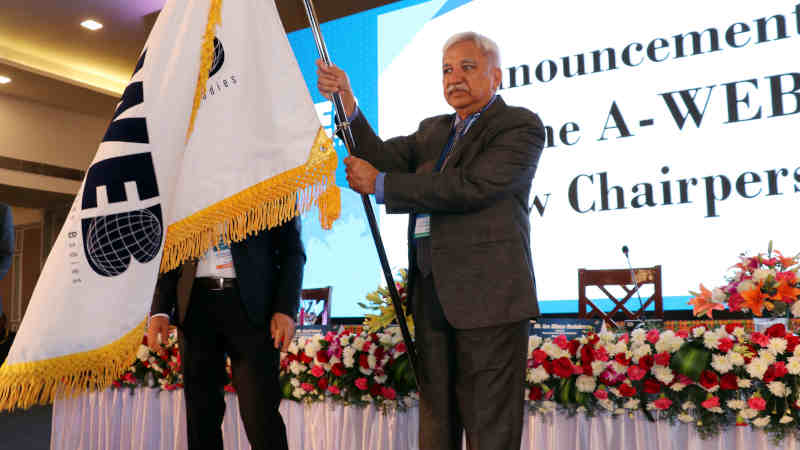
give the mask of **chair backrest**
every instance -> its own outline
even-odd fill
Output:
[[[653,303],[654,317],[663,319],[663,305],[661,275],[661,265],[645,268],[595,270],[579,269],[578,273],[579,291],[579,317],[584,318],[600,317],[610,325],[615,326],[614,316],[620,314],[626,319],[636,319],[643,318],[648,307]],[[606,295],[614,305],[613,310],[605,312],[586,296],[586,292],[589,286],[595,286]],[[625,305],[632,297],[636,295],[643,285],[653,285],[653,294],[643,300],[638,309],[631,311]],[[624,297],[618,298],[607,289],[611,286],[620,286],[624,292]]]
[[[310,324],[305,321],[298,318],[298,326],[301,327],[304,325],[321,325],[325,326],[329,324],[330,312],[330,303],[332,292],[332,286],[322,287],[323,288],[303,289],[301,292],[300,316],[304,319],[306,319],[305,313],[312,311],[319,311],[314,313],[314,317]],[[304,308],[304,304],[309,307]],[[321,308],[318,306],[321,302]]]

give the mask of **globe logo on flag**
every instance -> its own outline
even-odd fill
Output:
[[[148,209],[140,209],[127,212],[98,217],[88,221],[87,225],[85,249],[90,264],[97,273],[104,276],[116,276],[125,272],[130,264],[131,256],[141,263],[146,263],[154,259],[159,253],[162,235],[162,226],[158,215]]]
[[[215,75],[221,68],[224,63],[225,55],[224,49],[222,43],[216,36],[213,42],[214,50],[214,54],[213,61],[211,67],[209,71],[209,78]]]

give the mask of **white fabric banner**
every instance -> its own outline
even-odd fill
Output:
[[[53,412],[51,450],[182,450],[187,448],[183,392],[178,390],[170,392],[151,389],[114,389],[56,401]],[[800,443],[789,435],[780,445],[773,444],[766,433],[743,427],[729,429],[710,439],[702,439],[694,426],[679,423],[672,425],[668,421],[650,422],[640,415],[633,418],[603,414],[590,418],[580,414],[574,417],[553,413],[547,416],[525,415],[521,450],[780,450],[798,450]],[[282,401],[280,410],[287,428],[290,450],[418,450],[418,408],[412,408],[405,412],[391,411],[385,414],[371,406],[363,408],[325,401],[310,404]],[[226,412],[223,423],[224,449],[229,450],[250,450],[239,414],[236,394],[226,394]]]
[[[143,335],[142,325],[148,311],[159,268],[172,268],[223,240],[237,240],[281,223],[308,209],[317,200],[338,190],[332,185],[337,158],[329,140],[324,134],[272,0],[169,0],[160,14],[70,212],[45,265],[14,344],[0,372],[0,410],[50,401],[59,386],[67,391],[107,386],[128,366]]]

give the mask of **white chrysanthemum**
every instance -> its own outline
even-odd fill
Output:
[[[724,412],[724,410],[720,407],[713,407],[706,410],[716,414],[723,414]]]
[[[388,375],[384,374],[383,375],[379,375],[374,377],[375,382],[378,384],[385,384],[388,378]]]
[[[755,418],[760,413],[756,410],[751,408],[744,408],[740,413],[741,416],[745,419],[749,420]]]
[[[708,332],[703,335],[703,343],[706,348],[714,350],[718,349],[719,345],[720,337],[718,333],[714,332]]]
[[[792,316],[796,317],[800,317],[800,301],[799,301],[792,304],[790,309]]]
[[[752,424],[757,427],[762,428],[768,425],[770,421],[770,417],[768,416],[762,416],[752,421]]]
[[[550,376],[542,365],[536,368],[529,370],[527,376],[529,382],[534,383],[540,383],[550,378]]]
[[[747,407],[747,403],[743,400],[733,399],[732,400],[728,400],[726,403],[729,408],[735,410],[739,410],[743,409]]]
[[[536,349],[540,346],[542,342],[542,338],[540,336],[534,335],[529,337],[529,352],[532,351]]]
[[[790,391],[783,382],[779,381],[771,381],[767,386],[772,394],[778,397],[784,397],[788,396],[791,392]]]
[[[612,411],[615,407],[613,402],[609,399],[602,399],[598,401],[598,404],[605,409],[609,411]]]
[[[746,335],[746,331],[743,327],[739,326],[738,326],[736,327],[735,327],[732,334],[738,339],[740,340]]]
[[[679,392],[683,390],[687,385],[680,383],[675,383],[671,385],[670,384],[670,389],[674,391]]]
[[[357,336],[353,341],[353,347],[358,350],[362,350],[363,346],[366,341],[365,339],[360,336]]]
[[[300,399],[301,398],[305,395],[305,390],[301,388],[295,388],[292,393],[292,395],[296,398]]]
[[[753,358],[750,363],[745,366],[746,370],[752,379],[763,379],[764,374],[768,368],[770,363],[767,362],[763,359],[759,357],[757,358]]]
[[[766,281],[770,277],[775,277],[775,273],[774,269],[766,269],[758,268],[753,271],[752,279],[754,283],[760,283]]]
[[[722,375],[728,372],[733,369],[733,365],[729,358],[725,355],[714,354],[712,357],[712,361],[711,366]]]
[[[629,399],[628,401],[623,404],[623,408],[630,410],[634,410],[639,408],[639,403],[640,403],[639,399]]]
[[[628,350],[628,344],[624,341],[620,341],[613,345],[613,354],[615,355],[620,353],[627,354]]]
[[[389,333],[383,333],[379,335],[379,341],[382,345],[387,346],[393,345],[392,344],[393,338],[393,334]]]
[[[698,327],[693,329],[692,332],[693,337],[698,338],[702,337],[705,333],[707,330],[704,326],[700,326]]]
[[[787,424],[792,422],[794,420],[791,416],[787,415],[784,415],[779,421],[779,423],[783,424]]]
[[[638,328],[631,331],[630,338],[632,345],[636,344],[640,345],[646,342],[646,332],[643,328]]]
[[[358,369],[361,374],[369,376],[370,375],[374,372],[373,371],[372,369],[361,367],[359,364]]]
[[[770,350],[766,349],[760,349],[757,356],[767,364],[773,364],[776,360],[776,356]]]
[[[650,345],[644,344],[646,345],[640,345],[636,347],[632,350],[632,355],[634,360],[638,363],[638,360],[642,357],[651,354],[652,352]]]
[[[289,346],[287,352],[296,355],[298,354],[300,349],[296,341],[292,339]]]
[[[736,352],[728,352],[727,355],[729,361],[735,366],[741,366],[745,364],[745,361],[743,357],[740,353]]]
[[[800,357],[792,356],[787,361],[786,368],[790,374],[795,375],[800,374]]]
[[[605,370],[608,365],[608,363],[604,361],[596,360],[591,363],[592,372],[593,376],[597,377]]]
[[[659,353],[667,352],[672,353],[676,352],[683,344],[684,340],[674,334],[671,330],[667,330],[661,334],[660,338],[655,345],[656,352]]]
[[[746,378],[740,377],[737,379],[737,383],[738,387],[743,389],[750,388],[752,384],[751,380]]]
[[[376,366],[377,362],[375,355],[374,357],[374,354],[369,354],[367,359],[369,368],[373,370]]]
[[[727,299],[727,295],[721,288],[717,287],[712,290],[712,292],[711,301],[715,303],[724,303]]]
[[[569,352],[562,349],[557,345],[549,341],[541,345],[541,350],[546,353],[549,358],[553,359],[557,359],[563,357],[570,357]]]
[[[610,363],[612,370],[613,370],[618,374],[623,374],[627,372],[627,367],[618,363],[618,362],[614,361],[610,362]]]
[[[294,387],[299,387],[301,383],[300,382],[299,380],[295,378],[291,378],[290,380],[290,384]]]
[[[596,386],[596,382],[594,377],[583,375],[579,375],[576,380],[576,385],[577,389],[581,392],[589,393],[594,392]]]
[[[604,331],[600,333],[599,332],[598,336],[600,340],[606,343],[609,343],[616,342],[617,338],[615,334],[609,331]]]
[[[685,410],[691,410],[696,408],[696,404],[690,401],[685,401],[681,406],[682,409]]]
[[[289,370],[292,374],[297,375],[298,375],[306,370],[307,368],[306,366],[298,361],[292,361],[289,365]]]
[[[770,338],[767,349],[774,355],[779,355],[785,353],[787,346],[787,342],[785,338],[779,338]]]
[[[737,291],[740,293],[747,291],[750,291],[757,288],[756,284],[751,280],[745,280],[740,283],[737,287]]]
[[[346,347],[350,344],[351,340],[351,336],[349,335],[343,335],[339,337],[339,343],[341,347]]]
[[[681,413],[677,415],[677,419],[684,423],[690,423],[694,422],[694,418],[692,415],[685,413]]]
[[[350,368],[354,366],[355,362],[354,355],[356,350],[352,347],[346,347],[343,351],[342,361],[345,367]]]
[[[140,345],[137,350],[137,351],[136,355],[138,360],[143,361],[148,361],[150,357],[150,351],[148,346],[144,345]]]
[[[656,379],[665,385],[669,385],[674,379],[674,374],[672,370],[668,367],[662,366],[654,366],[651,371]]]

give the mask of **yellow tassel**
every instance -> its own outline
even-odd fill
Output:
[[[222,0],[211,0],[211,3],[207,25],[201,49],[201,62],[191,116],[186,136],[186,142],[188,142],[194,128],[194,122],[204,94],[206,90],[206,85],[211,67],[213,63],[214,51],[213,41],[215,36],[215,29],[217,25],[221,23],[221,12]]]
[[[0,411],[18,408],[28,408],[36,404],[51,404],[56,397],[70,397],[88,390],[100,390],[108,388],[114,380],[118,379],[135,360],[136,352],[144,334],[145,320],[142,323],[116,341],[94,350],[38,361],[10,364],[4,364],[0,369]]]
[[[166,272],[177,267],[188,259],[199,257],[221,240],[225,242],[238,242],[253,234],[282,224],[308,211],[315,205],[319,208],[321,225],[328,230],[341,212],[340,190],[335,184],[335,175],[338,159],[331,140],[320,127],[306,163],[261,182],[168,226],[161,266],[161,271]]]

